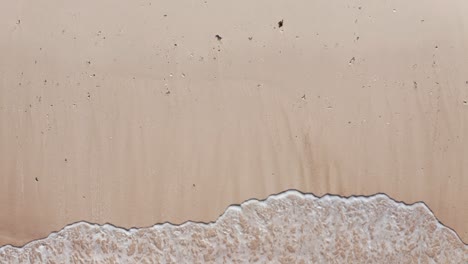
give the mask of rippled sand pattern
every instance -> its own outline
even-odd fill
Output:
[[[207,224],[188,222],[179,226],[164,224],[146,228],[126,230],[109,225],[101,226],[82,222],[71,225],[45,239],[34,241],[21,248],[7,246],[0,249],[0,263],[74,263],[94,261],[101,263],[242,263],[250,262],[271,263],[468,263],[468,247],[461,242],[456,233],[441,224],[424,204],[420,203],[408,206],[394,201],[385,195],[378,195],[370,197],[342,198],[335,196],[325,196],[321,198],[293,191],[289,191],[278,195],[271,196],[264,201],[250,200],[239,206],[231,206],[216,222]]]

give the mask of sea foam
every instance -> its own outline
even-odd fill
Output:
[[[320,198],[295,191],[288,191],[277,195],[273,195],[262,201],[254,200],[247,201],[238,206],[231,206],[215,222],[207,223],[187,222],[181,225],[161,224],[146,228],[136,228],[128,230],[107,224],[101,225],[79,222],[68,226],[44,239],[34,241],[20,248],[5,246],[0,249],[0,263],[192,263],[374,263],[468,263],[468,246],[463,243],[454,231],[441,224],[423,202],[407,205],[395,201],[383,194],[367,197],[354,197],[346,198],[328,195]]]

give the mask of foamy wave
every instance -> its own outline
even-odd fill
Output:
[[[440,224],[428,208],[422,203],[407,205],[396,202],[384,195],[377,195],[370,197],[343,198],[335,196],[325,196],[321,198],[295,191],[288,191],[278,195],[274,195],[263,201],[251,200],[237,206],[231,206],[215,223],[201,223],[187,222],[181,225],[161,224],[152,227],[126,230],[109,225],[98,225],[81,222],[70,225],[44,239],[31,242],[21,248],[6,246],[0,249],[0,263],[80,263],[84,262],[107,263],[242,263],[250,262],[269,263],[446,263],[468,263],[468,248],[452,230]]]

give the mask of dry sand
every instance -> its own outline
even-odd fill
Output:
[[[265,1],[110,1],[23,1],[3,2],[0,13],[0,244],[20,245],[80,220],[126,227],[149,226],[159,222],[213,221],[231,204],[291,189],[322,195],[328,193],[344,195],[385,193],[407,203],[424,201],[444,224],[454,229],[464,241],[468,241],[468,9],[466,0],[362,1]]]

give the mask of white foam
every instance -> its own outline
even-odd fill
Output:
[[[295,191],[288,191],[277,195],[273,195],[262,201],[252,199],[240,205],[230,206],[215,222],[205,223],[186,222],[180,226],[166,223],[147,228],[134,228],[127,230],[107,224],[99,225],[81,222],[70,225],[44,239],[31,242],[21,248],[7,246],[0,248],[0,263],[72,262],[83,261],[137,263],[142,261],[179,263],[184,262],[214,262],[218,263],[243,262],[283,262],[326,263],[332,261],[342,263],[359,263],[363,262],[380,263],[397,263],[418,261],[422,263],[465,263],[468,259],[468,248],[459,238],[455,232],[439,223],[430,210],[422,203],[407,205],[396,202],[387,196],[382,194],[366,197],[355,197],[345,198],[329,195],[320,198]]]

